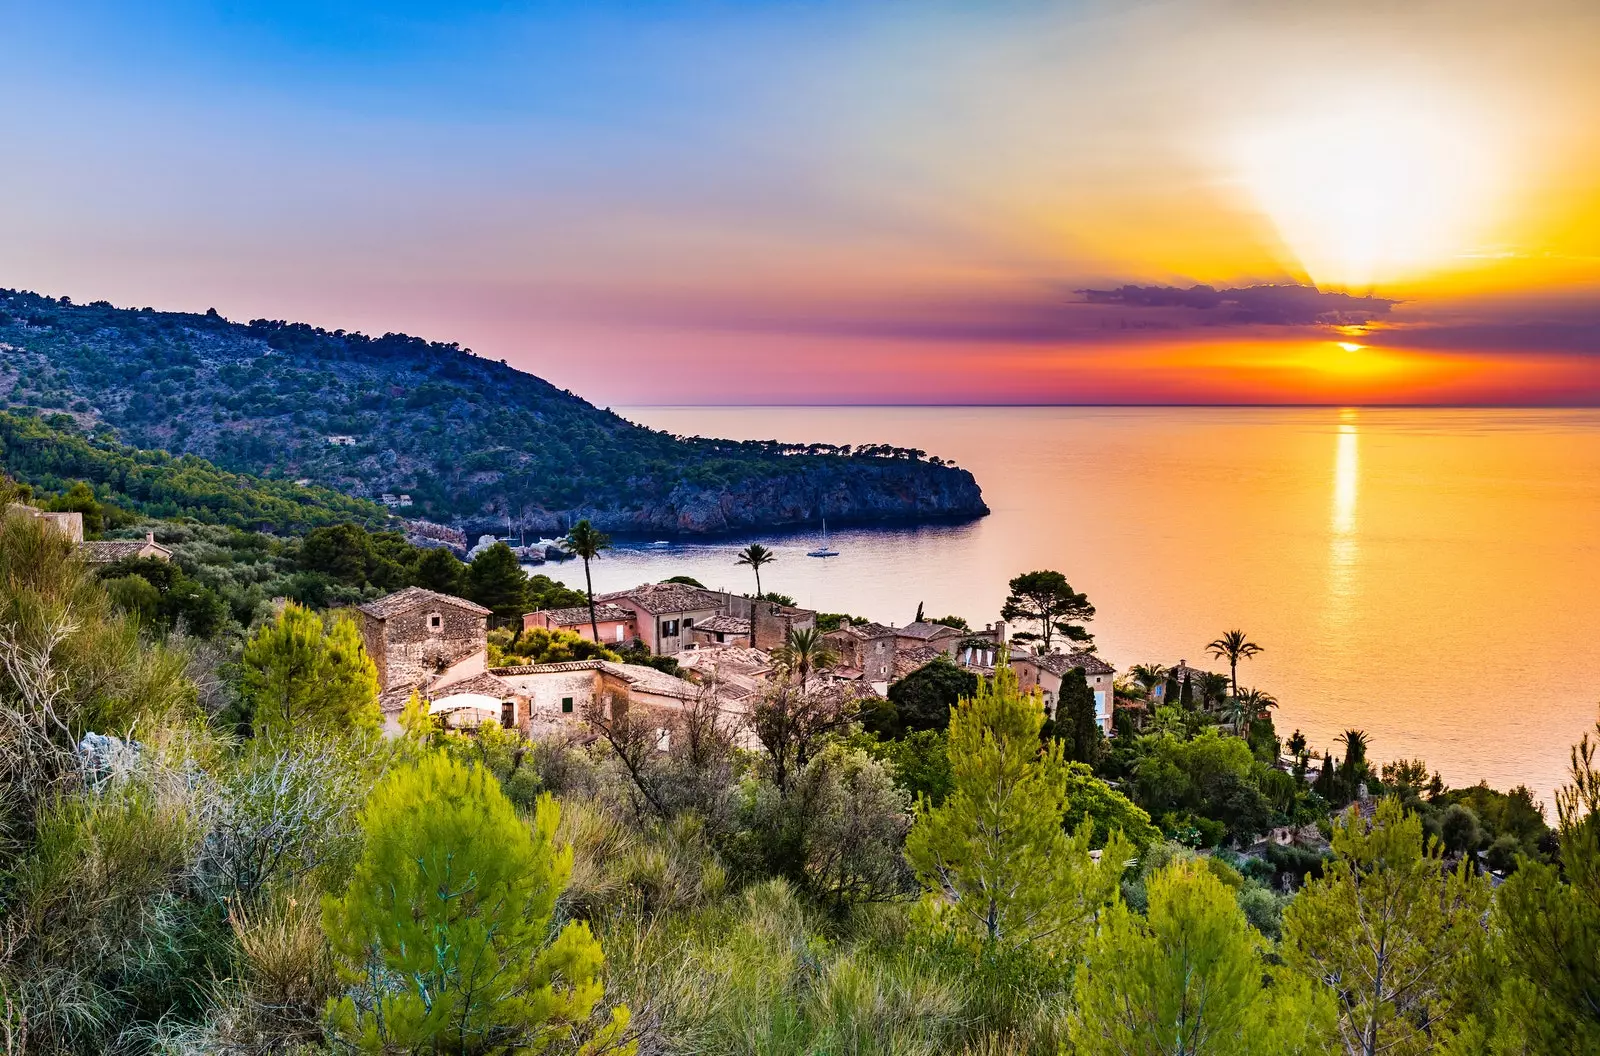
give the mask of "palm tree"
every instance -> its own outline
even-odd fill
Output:
[[[1335,739],[1345,747],[1345,757],[1338,770],[1339,787],[1347,800],[1356,798],[1369,772],[1366,757],[1369,741],[1363,730],[1347,730]]]
[[[799,679],[802,695],[806,693],[811,673],[832,667],[837,658],[828,646],[822,633],[814,628],[804,628],[789,630],[785,643],[776,652],[774,658],[780,667]]]
[[[1261,717],[1268,709],[1276,707],[1279,703],[1269,693],[1253,688],[1248,688],[1228,698],[1224,705],[1225,714],[1233,724],[1236,735],[1243,736],[1242,730],[1245,722]]]
[[[586,592],[593,636],[596,643],[600,642],[590,568],[590,562],[611,546],[610,537],[594,527],[588,519],[582,519],[573,526],[562,545],[565,550],[583,560],[585,570]]]
[[[776,560],[776,553],[758,543],[754,543],[739,552],[736,564],[751,567],[755,574],[757,590],[756,595],[758,601],[762,596],[760,573],[761,567]]]
[[[1147,700],[1155,687],[1164,683],[1168,674],[1168,670],[1165,666],[1158,664],[1141,664],[1135,665],[1130,669],[1130,673],[1133,678],[1142,688]]]
[[[1243,631],[1235,629],[1227,632],[1221,637],[1208,644],[1207,649],[1213,657],[1219,659],[1226,658],[1230,664],[1230,683],[1234,693],[1238,693],[1237,666],[1240,659],[1249,659],[1263,651],[1262,647],[1250,641]]]

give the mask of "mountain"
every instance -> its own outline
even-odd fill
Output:
[[[555,533],[585,515],[607,530],[655,534],[699,533],[805,525],[826,516],[837,524],[971,518],[988,512],[972,474],[919,451],[880,446],[858,448],[684,438],[639,426],[531,375],[460,348],[397,333],[377,337],[267,319],[238,324],[209,311],[205,315],[117,308],[102,300],[87,305],[22,291],[0,290],[0,406],[70,413],[86,434],[109,429],[128,446],[201,456],[226,471],[321,484],[357,498],[411,497],[397,512],[479,531],[512,527]]]

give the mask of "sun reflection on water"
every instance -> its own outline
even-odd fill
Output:
[[[1330,560],[1328,616],[1335,627],[1344,627],[1357,616],[1356,593],[1356,568],[1360,555],[1358,531],[1359,461],[1359,435],[1355,411],[1341,411],[1336,439],[1330,543]]]

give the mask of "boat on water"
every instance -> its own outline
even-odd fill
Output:
[[[822,541],[818,547],[807,552],[807,557],[824,558],[839,556],[839,551],[829,547],[826,520],[822,521]]]

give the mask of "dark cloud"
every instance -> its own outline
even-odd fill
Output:
[[[1308,326],[1313,325],[1359,325],[1386,314],[1398,301],[1386,298],[1320,291],[1315,286],[1287,285],[1260,285],[1220,290],[1205,284],[1187,287],[1127,285],[1109,290],[1084,289],[1076,291],[1090,304],[1142,309],[1185,309],[1207,316],[1200,324]]]

